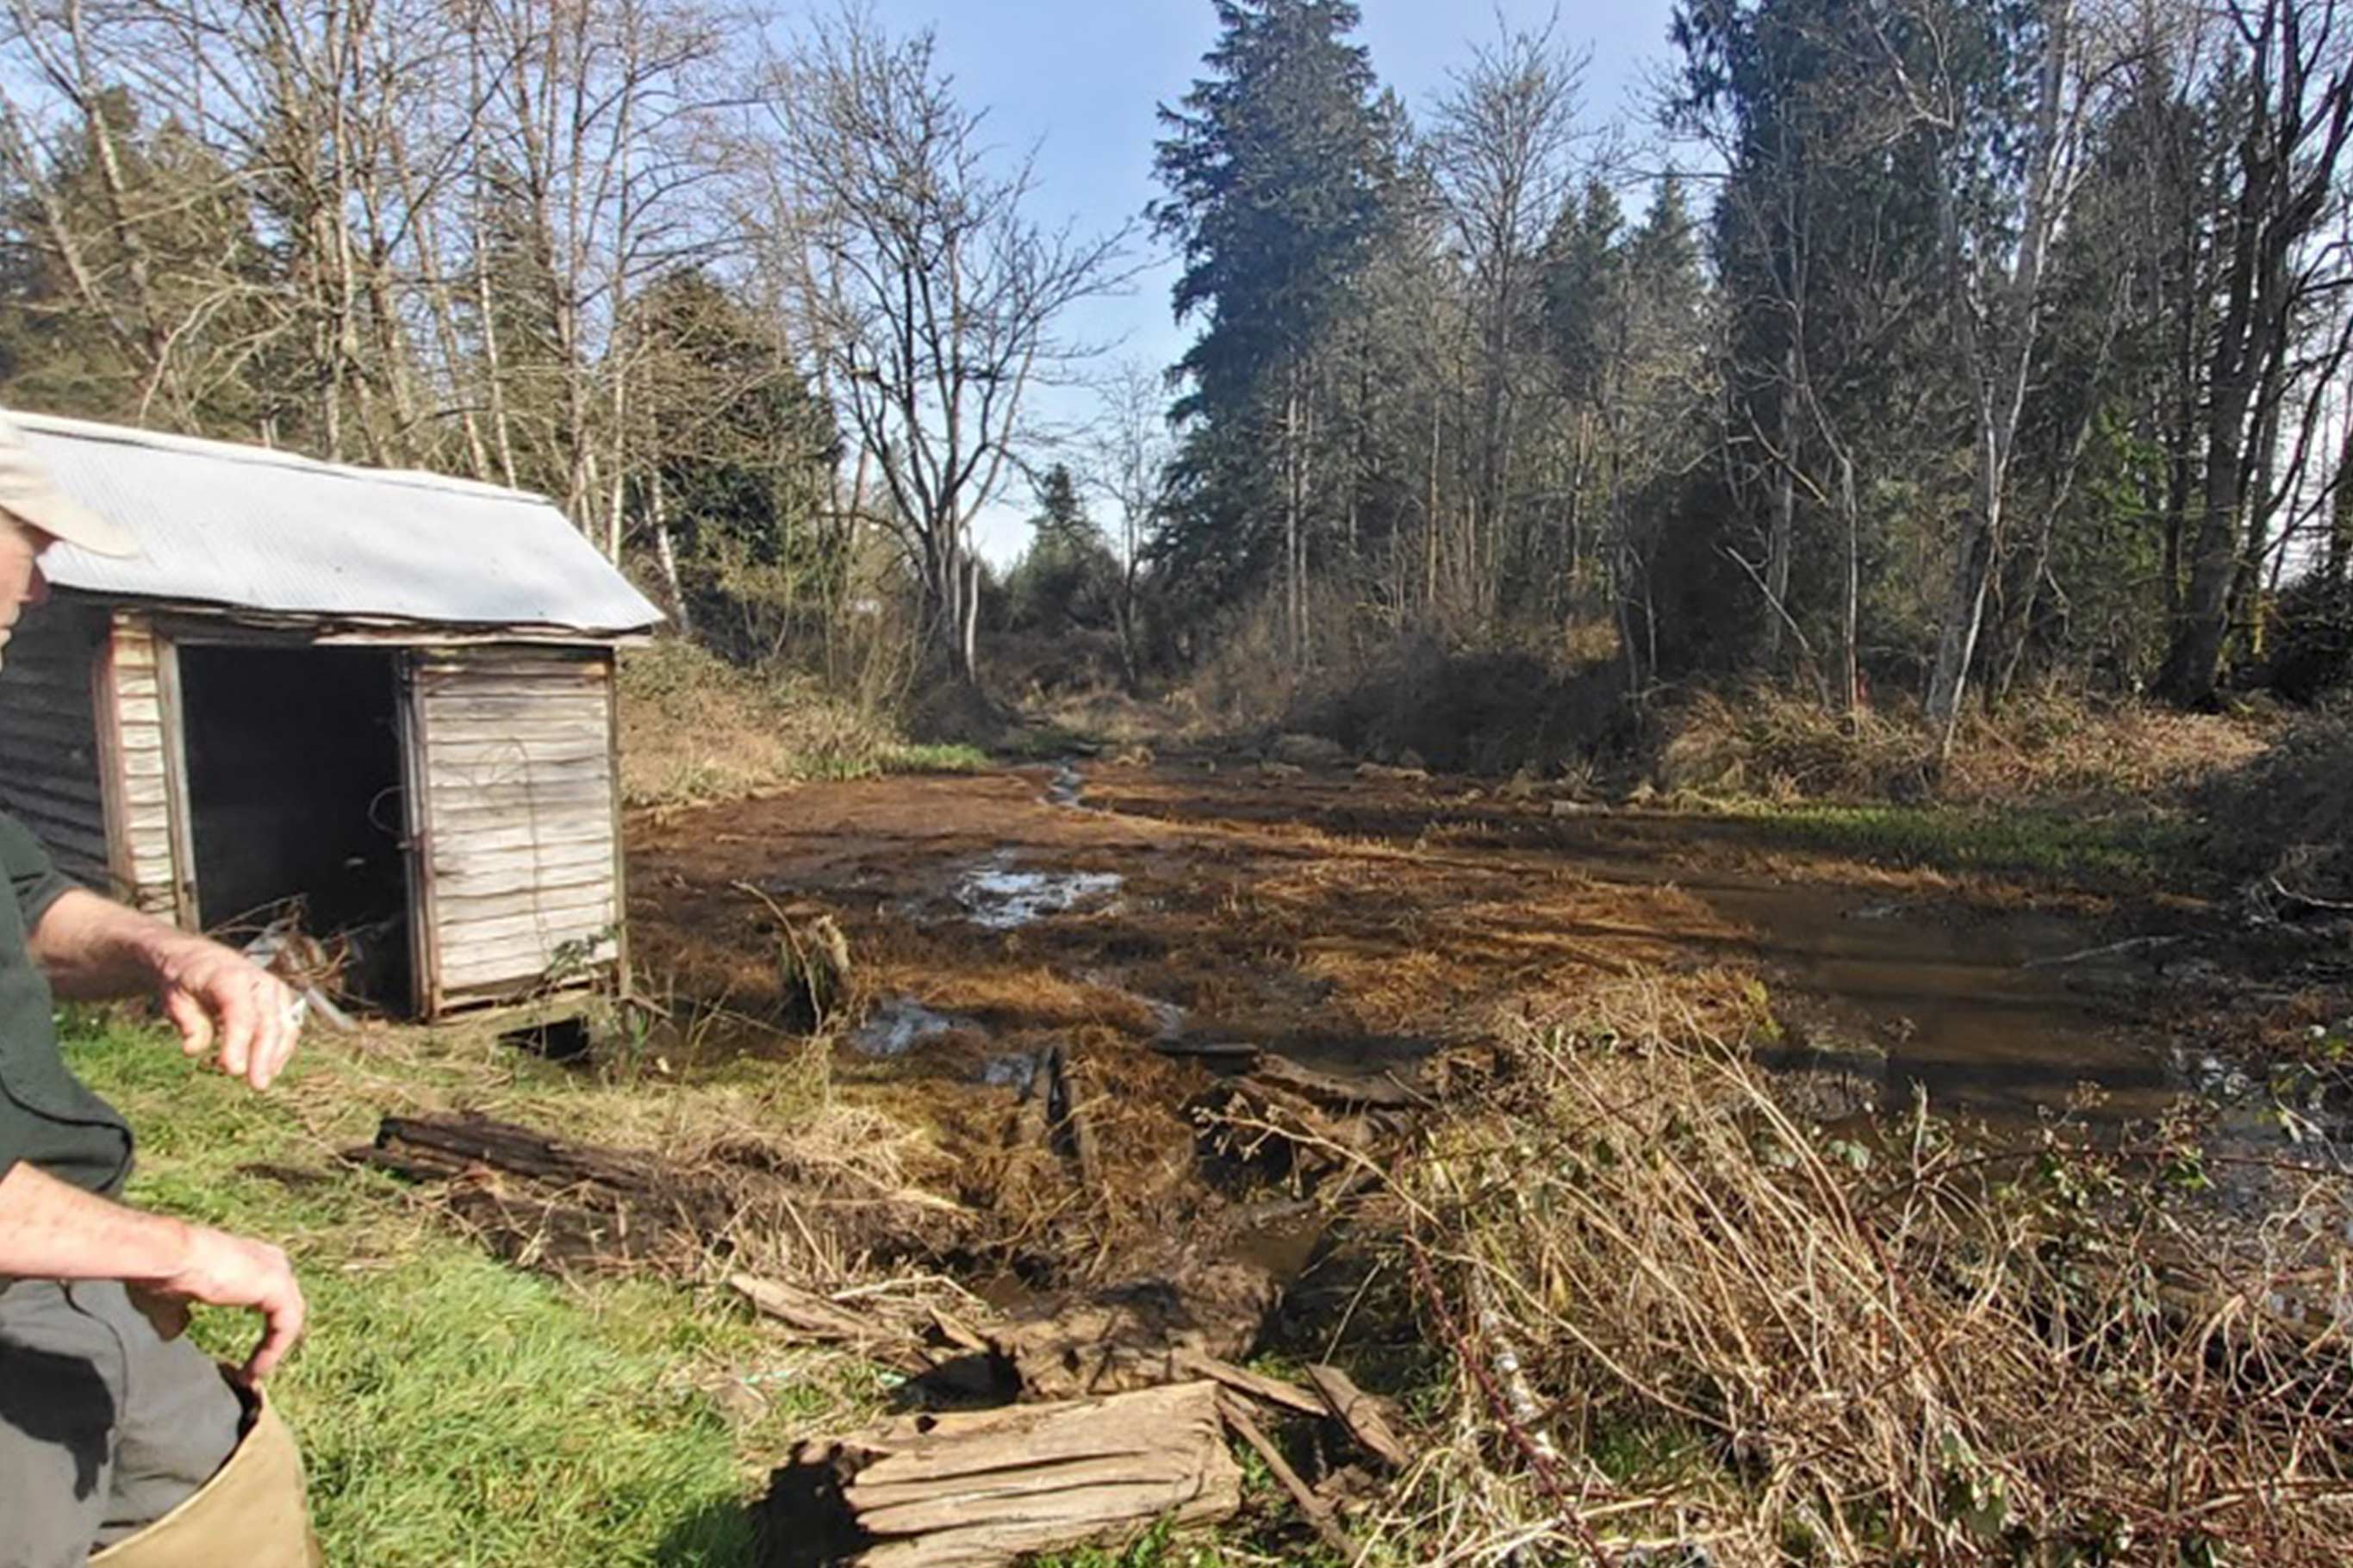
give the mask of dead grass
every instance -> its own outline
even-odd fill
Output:
[[[1688,1562],[1694,1547],[1717,1563],[2112,1563],[2337,1564],[2353,1553],[2353,1394],[2341,1321],[2288,1322],[2284,1303],[2332,1298],[2343,1266],[2326,1243],[2346,1214],[2340,1184],[2282,1176],[2271,1215],[2229,1250],[2209,1245],[2189,1190],[2200,1184],[2196,1156],[2159,1141],[2129,1163],[2046,1135],[2015,1155],[1988,1156],[1916,1114],[1871,1139],[1831,1137],[1784,1112],[1730,1032],[1738,1009],[1643,984],[1618,987],[1572,1026],[1530,1034],[1465,1084],[1394,1188],[1410,1215],[1398,1254],[1431,1339],[1453,1356],[1450,1441],[1435,1444],[1389,1523],[1412,1561],[1451,1563],[1504,1559]]]
[[[2200,799],[2212,827],[2212,848],[2224,866],[2292,905],[2299,899],[2339,905],[2353,900],[2353,707],[2341,706],[2312,715],[2286,731],[2270,750],[2211,784]]]
[[[2015,700],[1997,714],[1971,713],[1935,793],[1951,804],[2053,803],[2140,806],[2179,798],[2188,788],[2257,756],[2279,728],[2275,721],[2246,716],[2190,714],[2141,703],[2103,707],[2056,696]],[[1928,729],[1910,704],[1867,710],[1852,722],[1808,700],[1767,688],[1731,694],[1701,691],[1685,699],[1671,716],[1653,769],[1658,787],[1788,800],[1866,801],[1923,793],[1924,762],[1934,751]]]
[[[623,655],[617,689],[623,802],[631,807],[676,805],[740,798],[811,780],[858,777],[884,772],[964,771],[985,765],[987,760],[970,746],[911,745],[889,714],[830,694],[815,679],[788,669],[752,670],[729,664],[691,642],[666,639]]]

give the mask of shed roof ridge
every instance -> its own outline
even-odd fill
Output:
[[[213,437],[198,437],[11,407],[0,411],[5,417],[25,428],[58,436],[142,447],[262,467],[283,467],[364,483],[389,484],[552,507],[554,500],[542,493],[425,469],[380,468],[317,458],[294,451]]]

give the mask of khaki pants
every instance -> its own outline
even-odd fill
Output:
[[[246,1405],[209,1359],[185,1340],[164,1340],[117,1282],[18,1280],[0,1289],[0,1568],[79,1568],[99,1551],[110,1565],[145,1561],[152,1539],[191,1537],[185,1517],[170,1529],[137,1533],[178,1509],[189,1516],[219,1513],[199,1492],[250,1495],[255,1479],[272,1475],[278,1514],[290,1505],[298,1545],[304,1543],[299,1458],[277,1417],[256,1405],[254,1432],[268,1425],[271,1435],[243,1463],[227,1464],[249,1423]],[[237,1562],[256,1568],[282,1561],[240,1525],[237,1549],[157,1561]]]

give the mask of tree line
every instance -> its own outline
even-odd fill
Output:
[[[1417,123],[1376,79],[1346,0],[1219,0],[1222,34],[1191,94],[1165,112],[1155,222],[1185,258],[1174,307],[1201,329],[1177,371],[1176,450],[1155,547],[1169,593],[1213,604],[1262,593],[1294,658],[1380,626],[1490,643],[1609,626],[1632,689],[1696,672],[1773,674],[1850,710],[1891,687],[1915,691],[1945,745],[1966,704],[2052,677],[2210,702],[2224,680],[2256,671],[2311,684],[2345,663],[2352,517],[2345,146],[2353,111],[2353,20],[2326,0],[1683,0],[1651,153],[1629,156],[1585,116],[1578,56],[1549,30],[1511,31],[1476,49]]]
[[[680,621],[746,658],[807,642],[903,588],[915,634],[971,671],[978,571],[971,524],[1029,447],[1029,393],[1071,357],[1052,329],[1064,306],[1114,281],[1123,237],[1046,226],[1031,215],[1027,166],[995,156],[923,35],[893,39],[855,10],[808,19],[788,37],[709,0],[9,0],[0,42],[0,395],[15,405],[284,447],[329,458],[459,473],[548,494],[605,552],[653,576]]]
[[[1914,692],[1946,742],[1967,708],[2050,679],[2203,703],[2253,678],[2303,694],[2338,679],[2353,652],[2353,310],[2343,151],[2353,124],[2353,23],[2322,0],[1683,0],[1650,118],[1602,124],[1558,24],[1471,43],[1442,92],[1409,107],[1378,79],[1346,0],[1214,0],[1219,36],[1150,153],[1162,193],[1135,229],[1094,233],[1039,219],[1030,166],[991,142],[923,33],[895,38],[854,9],[778,28],[701,0],[8,0],[0,39],[0,390],[8,403],[466,475],[543,490],[696,632],[746,658],[807,648],[892,600],[940,668],[976,679],[993,618],[1095,616],[1131,685],[1254,634],[1290,668],[1339,667],[1404,636],[1609,658],[1636,695],[1694,675],[1789,680],[1837,710]],[[1122,282],[1149,237],[1179,258],[1172,308],[1195,334],[1177,365],[1108,364],[1061,331],[1068,306]],[[1008,595],[973,545],[976,518],[1027,481],[1044,498],[1039,545]],[[1039,388],[1082,378],[1101,389],[1096,426],[1078,438],[1040,426]]]

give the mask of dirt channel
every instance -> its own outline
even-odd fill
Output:
[[[774,924],[752,888],[802,913],[830,912],[849,934],[871,1018],[847,1049],[917,1077],[1018,1078],[1018,1060],[1078,1030],[1148,1045],[1177,1039],[1256,1043],[1336,1072],[1373,1072],[1510,1027],[1571,1017],[1598,983],[1727,964],[1765,975],[1821,1044],[1873,1065],[1878,1099],[1902,1104],[1916,1082],[1947,1111],[2002,1123],[2064,1106],[2084,1086],[2101,1091],[2106,1119],[2146,1118],[2189,1083],[2138,1028],[2127,998],[2151,968],[2133,949],[2084,958],[2108,933],[2088,917],[2007,900],[1983,904],[1833,862],[1807,863],[1757,826],[1732,819],[1601,808],[1412,777],[1282,774],[1208,761],[1146,768],[1049,769],[834,784],[644,823],[633,836],[632,913],[640,965],[679,991],[761,1018],[779,1009]],[[760,1048],[723,1030],[717,1049]]]
[[[1229,1054],[1254,1047],[1345,1080],[1413,1083],[1419,1063],[1514,1030],[1579,1021],[1599,992],[1712,972],[1762,975],[1766,993],[1736,984],[1678,987],[1725,1012],[1701,1024],[1754,1036],[1768,1005],[1767,1051],[1813,1095],[1825,1121],[1909,1101],[1917,1084],[1943,1111],[2010,1128],[2095,1099],[2094,1122],[2152,1119],[2189,1083],[2180,1064],[2155,1047],[2133,1000],[2151,973],[2137,950],[2084,958],[2113,935],[2092,919],[2012,899],[1968,901],[1946,888],[1799,858],[1741,821],[1623,810],[1396,773],[1304,773],[1204,758],[1143,766],[1057,767],[823,785],[635,825],[630,904],[638,966],[675,996],[724,1010],[693,1042],[701,1058],[800,1047],[774,1023],[792,1014],[777,961],[782,924],[837,921],[855,958],[854,996],[832,1023],[835,1081],[935,1130],[945,1183],[1000,1216],[997,1248],[1015,1257],[1071,1204],[1045,1173],[1014,1170],[1004,1154],[1042,1075],[1072,1059],[1093,1064],[1100,1186],[1088,1235],[1198,1236],[1219,1223],[1262,1236],[1262,1206],[1241,1216],[1201,1184],[1199,1111]],[[1096,1276],[1121,1248],[1097,1242]],[[1070,1256],[1067,1234],[1038,1255]]]

